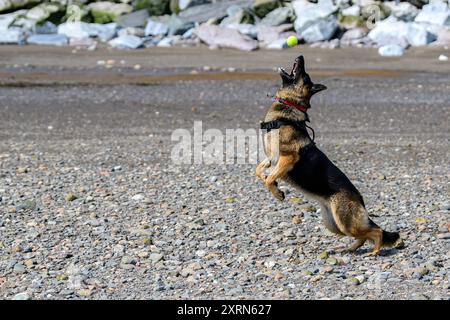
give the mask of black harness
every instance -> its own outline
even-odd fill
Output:
[[[315,134],[314,130],[311,127],[307,125],[305,120],[303,121],[296,121],[284,118],[280,118],[269,122],[261,122],[261,129],[266,130],[269,132],[272,130],[277,129],[284,125],[288,125],[292,126],[310,138],[312,141],[314,144]],[[311,130],[312,132],[312,140],[309,135],[307,128]]]

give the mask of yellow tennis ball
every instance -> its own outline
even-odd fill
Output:
[[[286,41],[287,45],[290,47],[296,46],[298,43],[298,38],[295,36],[289,36]]]

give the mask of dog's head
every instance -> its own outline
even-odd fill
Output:
[[[285,98],[293,100],[297,102],[301,102],[309,104],[310,98],[315,94],[328,88],[324,85],[320,84],[314,84],[305,69],[305,62],[303,56],[298,56],[295,61],[292,69],[290,73],[288,73],[282,68],[278,69],[280,75],[282,79],[282,86],[278,93],[281,98]]]

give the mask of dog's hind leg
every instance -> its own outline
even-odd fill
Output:
[[[270,173],[265,180],[265,183],[267,187],[271,192],[278,200],[283,201],[285,196],[283,192],[279,189],[276,180],[283,177],[293,168],[299,157],[297,154],[289,154],[287,155],[282,155],[280,156],[276,165]]]
[[[264,181],[266,180],[266,176],[263,174],[264,170],[265,169],[271,166],[271,162],[269,158],[265,158],[257,167],[255,172],[256,176],[260,178],[260,179]]]
[[[340,248],[336,249],[336,252],[344,253],[347,252],[354,252],[362,246],[363,246],[366,241],[366,239],[356,239],[356,240],[350,247]]]

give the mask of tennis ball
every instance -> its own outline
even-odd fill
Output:
[[[289,36],[286,41],[287,45],[290,47],[296,46],[298,43],[298,38],[295,36]]]

